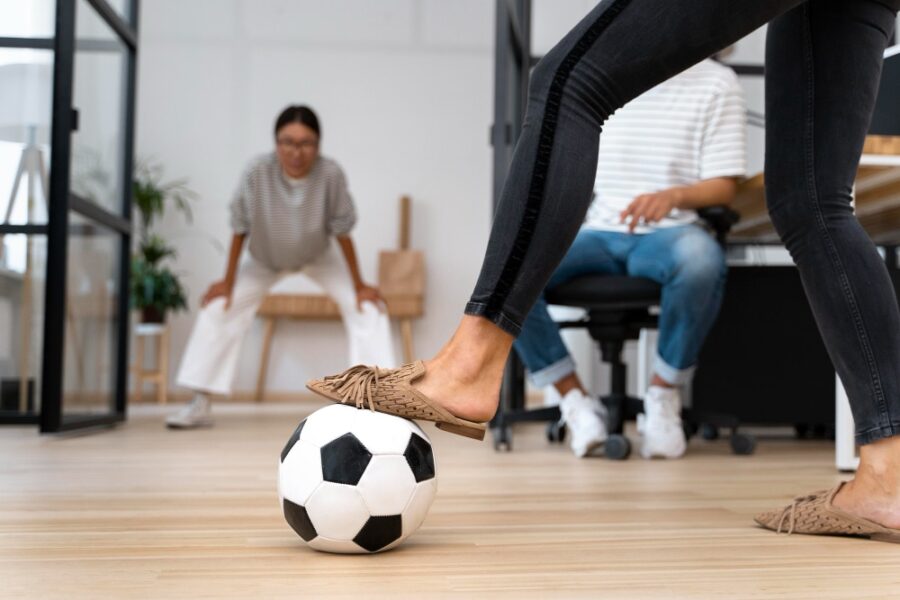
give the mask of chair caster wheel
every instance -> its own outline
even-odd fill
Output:
[[[493,440],[493,445],[496,452],[508,452],[512,450],[511,439],[511,434],[508,427],[500,427],[496,428],[492,428],[491,432]]]
[[[682,426],[685,436],[688,440],[692,438],[696,435],[698,431],[698,427],[695,423],[687,422],[683,422]]]
[[[628,458],[631,452],[631,444],[626,436],[618,434],[614,434],[609,436],[605,444],[605,455],[608,459],[615,460],[624,460]]]
[[[712,425],[706,424],[701,427],[701,435],[702,439],[709,441],[713,441],[719,439],[719,432],[718,428]]]
[[[563,443],[566,436],[566,426],[560,421],[552,421],[547,424],[546,431],[546,436],[549,443]]]
[[[751,455],[754,453],[756,446],[756,440],[752,435],[734,432],[730,438],[730,444],[733,453],[737,455]]]

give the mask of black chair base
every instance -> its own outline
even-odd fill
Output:
[[[643,408],[642,400],[626,395],[626,366],[621,359],[625,341],[638,339],[641,329],[656,327],[657,319],[649,310],[659,301],[659,286],[652,281],[629,277],[588,276],[576,279],[553,290],[546,296],[551,303],[588,308],[588,316],[582,320],[560,323],[560,328],[585,328],[598,345],[602,360],[610,369],[610,393],[600,398],[607,410],[607,426],[610,436],[605,449],[606,457],[613,459],[626,459],[631,451],[631,443],[623,434],[625,420],[634,420]],[[495,450],[509,452],[512,448],[512,424],[520,422],[548,422],[546,433],[548,441],[558,443],[565,441],[565,429],[561,423],[558,406],[527,410],[524,401],[524,368],[517,354],[512,351],[505,371],[498,410],[490,424]],[[704,439],[717,439],[721,428],[729,429],[732,452],[741,455],[752,454],[755,449],[754,437],[738,432],[739,422],[734,416],[687,410],[681,412],[687,439],[702,431]]]

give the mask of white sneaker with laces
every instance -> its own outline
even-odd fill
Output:
[[[644,399],[644,413],[637,416],[638,431],[643,437],[640,453],[646,459],[657,457],[666,458],[679,458],[685,453],[687,444],[681,420],[681,399],[679,390],[675,388],[665,388],[658,386],[650,386]]]
[[[570,446],[574,454],[579,457],[585,457],[603,446],[608,436],[604,419],[605,415],[605,409],[598,401],[585,395],[582,391],[576,388],[569,391],[560,401],[561,421],[566,425],[568,434],[570,438]]]
[[[166,424],[169,428],[178,429],[187,429],[212,426],[213,422],[211,414],[211,403],[209,399],[205,394],[197,393],[192,400],[192,401],[170,416],[166,420]]]

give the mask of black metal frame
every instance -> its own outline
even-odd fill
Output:
[[[127,21],[104,0],[84,0],[84,7],[90,7],[115,33],[119,40],[76,40],[76,0],[57,0],[55,38],[0,38],[0,47],[54,50],[54,76],[52,111],[50,182],[48,196],[48,221],[46,225],[0,225],[0,234],[46,235],[47,239],[47,267],[41,381],[41,415],[0,415],[0,424],[39,423],[42,434],[116,423],[125,419],[127,406],[129,285],[131,233],[131,200],[135,107],[138,0],[129,0]],[[63,414],[63,383],[66,313],[68,248],[70,233],[90,230],[91,226],[70,225],[69,210],[74,211],[116,235],[119,241],[119,287],[117,299],[118,329],[116,333],[116,365],[114,375],[114,398],[108,414]],[[70,193],[71,135],[77,127],[77,111],[73,104],[73,89],[76,51],[120,51],[123,45],[127,50],[124,105],[121,125],[124,131],[122,160],[123,186],[119,215]]]
[[[496,0],[496,16],[494,121],[490,136],[493,149],[493,205],[495,210],[500,198],[503,185],[508,171],[516,141],[519,137],[524,119],[531,62],[531,0]]]

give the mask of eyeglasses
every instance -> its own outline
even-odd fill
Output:
[[[286,150],[293,150],[298,152],[303,151],[308,151],[316,149],[318,146],[318,141],[309,139],[303,140],[296,140],[289,138],[278,138],[276,141],[278,146]]]

